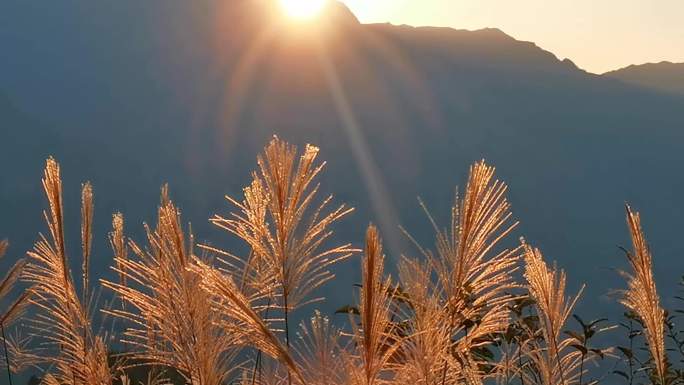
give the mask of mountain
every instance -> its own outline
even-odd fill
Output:
[[[617,305],[600,297],[623,282],[608,268],[625,265],[617,245],[628,245],[622,202],[629,201],[642,212],[655,257],[657,281],[668,299],[684,269],[684,244],[678,242],[684,210],[681,200],[684,130],[684,97],[588,73],[529,42],[520,41],[497,29],[466,30],[359,23],[343,5],[334,4],[316,25],[296,27],[274,14],[272,2],[239,0],[229,2],[170,0],[96,2],[81,0],[54,2],[7,0],[0,3],[0,46],[7,53],[0,63],[0,166],[0,235],[13,241],[12,253],[21,254],[44,228],[41,217],[40,182],[42,160],[52,154],[63,164],[67,226],[74,254],[78,251],[79,185],[88,178],[94,184],[96,238],[94,268],[106,275],[110,256],[105,239],[114,210],[124,212],[131,237],[141,239],[143,221],[152,222],[161,184],[169,181],[172,196],[201,240],[242,253],[245,246],[208,224],[207,217],[230,210],[224,195],[239,197],[262,146],[275,134],[300,146],[309,141],[321,147],[321,157],[328,161],[321,189],[358,209],[337,228],[337,238],[361,244],[364,227],[371,221],[380,224],[392,258],[398,261],[400,252],[416,254],[396,227],[401,224],[424,245],[432,243],[432,228],[415,200],[420,195],[438,220],[446,225],[455,185],[464,183],[469,164],[484,158],[498,167],[498,176],[509,183],[513,210],[521,225],[514,237],[522,235],[569,271],[572,290],[581,282],[590,283],[580,312],[602,317],[619,314]],[[341,279],[321,292],[329,298],[324,311],[348,303],[359,276],[356,260],[336,269]]]
[[[675,63],[663,61],[658,63],[649,63],[638,65],[631,65],[627,67],[605,73],[604,76],[621,80],[627,83],[673,93],[684,95],[684,63]]]

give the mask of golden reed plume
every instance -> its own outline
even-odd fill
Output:
[[[0,303],[6,303],[9,295],[19,279],[26,264],[25,260],[21,259],[10,268],[0,282]],[[28,303],[27,299],[30,293],[29,291],[26,291],[6,309],[0,314],[0,326],[5,330],[11,326],[13,322],[19,318],[24,312]],[[8,240],[0,240],[0,260],[4,256],[9,245]]]
[[[163,187],[156,228],[152,229],[145,225],[148,247],[142,248],[131,240],[130,247],[137,258],[128,258],[123,233],[123,218],[115,214],[110,239],[115,255],[115,269],[120,277],[119,282],[102,281],[103,285],[113,290],[126,306],[121,309],[110,309],[109,313],[126,321],[128,325],[122,341],[133,349],[130,356],[147,364],[161,365],[179,369],[193,384],[222,385],[235,369],[235,359],[240,333],[235,327],[225,328],[219,325],[220,317],[211,306],[211,294],[201,288],[202,277],[190,269],[195,257],[192,233],[185,235],[180,222],[180,212],[169,198],[168,189]]]
[[[249,298],[242,293],[231,277],[208,265],[198,259],[192,268],[201,278],[201,285],[208,293],[212,293],[209,303],[212,307],[214,312],[219,318],[217,325],[226,330],[236,330],[242,340],[240,343],[245,346],[252,346],[260,350],[284,364],[293,373],[301,385],[306,384],[298,367],[286,347],[282,345],[275,333],[270,328],[267,323],[258,313],[253,304],[259,302],[262,295],[256,294]]]
[[[583,289],[574,297],[566,297],[565,293],[566,285],[566,273],[562,270],[557,270],[555,266],[551,269],[547,267],[540,250],[525,245],[525,270],[524,275],[528,284],[527,288],[530,295],[534,300],[541,329],[541,339],[533,339],[526,353],[534,364],[534,373],[525,372],[529,383],[541,385],[564,385],[575,384],[580,375],[580,352],[570,348],[575,341],[571,338],[563,338],[561,334],[565,324],[580,296]]]
[[[112,217],[112,230],[109,235],[109,242],[114,254],[115,267],[118,272],[119,278],[119,284],[124,287],[127,286],[127,282],[124,263],[125,264],[128,259],[128,247],[125,239],[124,226],[124,218],[122,213],[115,213]],[[126,299],[121,299],[122,308],[125,308]]]
[[[400,346],[400,342],[393,330],[391,302],[388,295],[392,286],[390,277],[384,279],[384,263],[385,257],[383,253],[381,239],[375,226],[369,225],[366,234],[366,243],[362,266],[362,284],[359,305],[360,324],[352,320],[354,346],[353,353],[347,356],[349,374],[352,385],[376,385],[388,383],[384,379],[383,374],[393,368],[391,359]]]
[[[343,205],[324,214],[332,199],[331,195],[312,209],[320,186],[313,182],[326,164],[316,162],[319,149],[308,144],[297,162],[298,153],[296,148],[275,137],[266,147],[263,154],[258,157],[259,172],[252,173],[253,183],[244,189],[244,200],[240,202],[232,198],[226,197],[239,211],[226,218],[216,215],[210,221],[242,239],[248,244],[256,258],[270,268],[275,281],[282,308],[286,313],[296,309],[300,306],[320,299],[308,297],[313,291],[335,277],[328,269],[331,265],[349,257],[354,250],[347,244],[330,248],[323,248],[324,244],[332,235],[331,225],[354,210]]]
[[[30,290],[25,290],[18,298],[11,302],[9,306],[0,313],[0,339],[4,354],[4,359],[0,360],[0,368],[7,370],[8,380],[11,385],[12,381],[12,373],[17,373],[23,369],[34,364],[35,360],[29,352],[28,347],[29,338],[20,336],[19,334],[11,335],[8,330],[16,321],[22,317],[27,307],[30,294]],[[26,264],[25,259],[19,259],[7,272],[0,282],[0,304],[9,302],[9,297],[15,285],[19,279]],[[0,240],[0,261],[5,254],[9,244],[7,240]]]
[[[451,213],[450,228],[441,230],[421,200],[421,204],[436,232],[436,253],[424,249],[414,242],[428,261],[427,274],[437,276],[432,293],[439,296],[438,300],[446,317],[449,347],[446,352],[437,359],[443,363],[440,385],[463,381],[467,383],[481,383],[483,375],[478,369],[481,358],[471,353],[475,349],[491,343],[490,335],[503,332],[507,328],[509,317],[508,305],[512,298],[510,291],[518,286],[515,282],[513,274],[518,269],[521,247],[496,249],[518,224],[511,219],[510,205],[506,197],[507,186],[494,178],[495,169],[482,161],[471,166],[465,196],[460,200],[457,194]],[[422,329],[420,333],[431,332]]]
[[[661,306],[653,275],[651,254],[643,232],[639,213],[632,211],[631,206],[626,206],[626,218],[633,246],[633,252],[627,252],[627,257],[633,273],[621,272],[628,282],[628,289],[624,291],[624,295],[620,302],[627,308],[635,313],[643,323],[645,336],[648,343],[648,348],[653,359],[655,376],[659,385],[665,385],[667,381],[668,362],[665,348],[664,337],[665,312]]]
[[[398,383],[429,385],[448,384],[454,384],[463,379],[461,367],[451,354],[452,338],[452,330],[449,324],[449,316],[444,310],[441,291],[434,283],[432,277],[433,272],[429,263],[404,257],[399,265],[399,275],[401,287],[404,292],[404,300],[408,302],[408,309],[401,311],[407,321],[408,329],[400,351],[400,360],[401,364],[396,376]]]
[[[108,363],[107,350],[103,338],[92,331],[91,316],[87,310],[89,293],[83,289],[83,299],[79,298],[69,267],[65,244],[62,187],[59,164],[50,157],[46,164],[43,181],[43,186],[49,205],[49,212],[43,212],[48,226],[50,237],[46,238],[43,234],[32,250],[28,252],[29,262],[25,269],[23,276],[26,281],[33,285],[31,302],[38,310],[38,314],[31,320],[36,334],[41,336],[53,347],[54,355],[44,358],[54,366],[53,373],[46,378],[47,382],[64,383],[80,385],[110,385],[112,381],[112,372]],[[92,220],[92,191],[90,185],[86,183],[82,190],[82,220],[81,227],[83,268],[89,267]],[[89,280],[88,270],[83,270],[82,274],[85,290]]]
[[[315,204],[320,186],[314,181],[326,164],[316,162],[319,150],[316,146],[307,145],[300,156],[296,147],[274,137],[257,159],[259,170],[252,173],[252,183],[244,189],[244,200],[239,201],[227,196],[228,201],[239,210],[226,218],[216,215],[210,220],[216,225],[242,239],[250,248],[250,258],[245,262],[228,252],[208,247],[207,250],[226,256],[229,260],[224,260],[226,267],[242,265],[241,287],[268,295],[266,313],[271,307],[283,311],[285,346],[290,349],[290,331],[289,320],[292,312],[304,305],[323,300],[318,297],[311,298],[311,294],[318,288],[335,277],[329,267],[347,258],[355,251],[348,243],[328,248],[326,244],[333,235],[331,228],[333,224],[354,210],[343,205],[328,211],[332,195]],[[271,288],[269,293],[259,289],[259,285]]]
[[[329,319],[316,310],[309,323],[301,322],[300,327],[299,338],[293,345],[293,353],[307,385],[347,385],[349,382],[341,351],[340,341],[343,333],[332,325]]]

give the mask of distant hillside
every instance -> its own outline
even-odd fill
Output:
[[[605,73],[604,76],[614,78],[629,83],[637,85],[680,94],[684,94],[684,63],[673,63],[665,61],[658,63],[650,63],[639,65],[633,65],[617,70]]]
[[[390,257],[398,259],[403,237],[397,228],[400,223],[427,247],[433,240],[432,228],[415,200],[419,195],[445,226],[455,185],[463,181],[470,163],[485,158],[497,167],[498,177],[509,182],[514,214],[522,223],[519,232],[567,270],[572,283],[588,282],[585,305],[595,317],[621,313],[596,299],[623,282],[605,268],[625,261],[616,245],[628,245],[622,202],[629,201],[642,212],[654,253],[657,278],[665,296],[673,292],[684,269],[684,244],[681,239],[684,144],[684,97],[631,85],[609,77],[590,74],[530,42],[520,41],[495,28],[475,31],[359,23],[342,5],[333,8],[316,30],[300,30],[277,21],[263,1],[147,0],[40,2],[40,6],[21,0],[0,0],[0,45],[7,54],[0,61],[0,238],[8,237],[17,256],[30,247],[42,225],[40,190],[41,162],[51,153],[63,164],[68,232],[78,250],[79,183],[90,178],[95,191],[95,268],[102,274],[112,259],[106,240],[113,210],[124,212],[131,237],[141,239],[143,220],[153,221],[161,183],[169,182],[172,195],[200,240],[243,253],[244,245],[208,224],[208,216],[229,211],[224,195],[240,196],[255,162],[256,154],[273,134],[300,145],[309,142],[319,145],[327,166],[320,189],[358,209],[337,228],[336,236],[359,245],[368,222],[380,224]],[[349,302],[353,289],[348,282],[359,282],[357,266],[352,261],[335,270],[342,278],[320,293],[330,299],[321,310],[332,310]],[[401,251],[416,255],[416,250],[405,246]]]

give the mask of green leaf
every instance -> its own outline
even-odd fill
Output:
[[[585,341],[585,337],[576,332],[571,330],[570,330],[563,332],[566,334],[583,344]]]
[[[616,348],[621,351],[628,359],[632,359],[634,357],[633,352],[631,349],[625,347],[619,346]]]
[[[624,377],[625,379],[629,379],[629,376],[624,371],[618,370],[614,370],[613,373],[614,374]]]
[[[572,317],[584,328],[588,327],[587,326],[584,322],[577,314],[573,314]]]
[[[570,345],[579,351],[584,355],[588,354],[587,353],[587,349],[584,346],[577,344]]]
[[[606,318],[598,318],[600,319],[596,319],[590,322],[588,326],[592,327],[601,322],[605,322],[609,320]]]
[[[603,350],[599,349],[590,349],[591,352],[598,356],[602,359],[606,358],[604,353]]]
[[[346,305],[335,311],[335,314],[349,314],[360,315],[360,311],[359,310],[356,306]]]

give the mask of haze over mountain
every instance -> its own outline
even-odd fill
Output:
[[[604,76],[618,79],[628,83],[684,95],[684,63],[675,63],[665,61],[657,63],[649,63],[638,65],[633,65],[613,71],[605,73]]]
[[[82,0],[40,2],[5,0],[0,5],[0,44],[5,54],[0,65],[0,163],[3,167],[0,195],[0,236],[10,238],[16,255],[31,247],[38,231],[45,231],[40,212],[44,206],[40,186],[41,166],[50,153],[62,163],[72,251],[77,251],[79,182],[91,179],[95,188],[97,272],[105,272],[111,257],[105,242],[112,211],[122,211],[127,219],[127,231],[139,239],[143,220],[152,221],[161,183],[168,181],[174,198],[200,239],[240,251],[241,244],[206,223],[210,214],[229,212],[223,194],[238,196],[248,181],[257,153],[273,134],[300,145],[309,142],[321,146],[321,157],[328,161],[321,187],[358,210],[338,228],[338,238],[360,244],[367,222],[379,223],[396,261],[404,241],[396,226],[400,223],[427,246],[432,242],[432,229],[415,201],[420,194],[437,218],[446,224],[455,184],[463,184],[470,163],[484,158],[498,167],[498,176],[509,183],[514,213],[522,223],[518,232],[569,271],[573,291],[581,281],[589,284],[582,311],[597,316],[614,316],[617,305],[600,305],[596,298],[623,283],[608,267],[625,265],[617,245],[628,245],[623,206],[627,200],[642,212],[655,257],[656,275],[665,295],[672,294],[684,267],[680,225],[684,212],[681,201],[684,130],[684,97],[585,72],[530,42],[519,41],[497,29],[471,31],[442,28],[360,24],[343,6],[335,3],[318,25],[296,27],[273,14],[273,4],[246,0],[229,2],[168,0],[97,2]],[[355,262],[338,268],[341,280],[325,288],[328,311],[348,302],[358,275]]]

